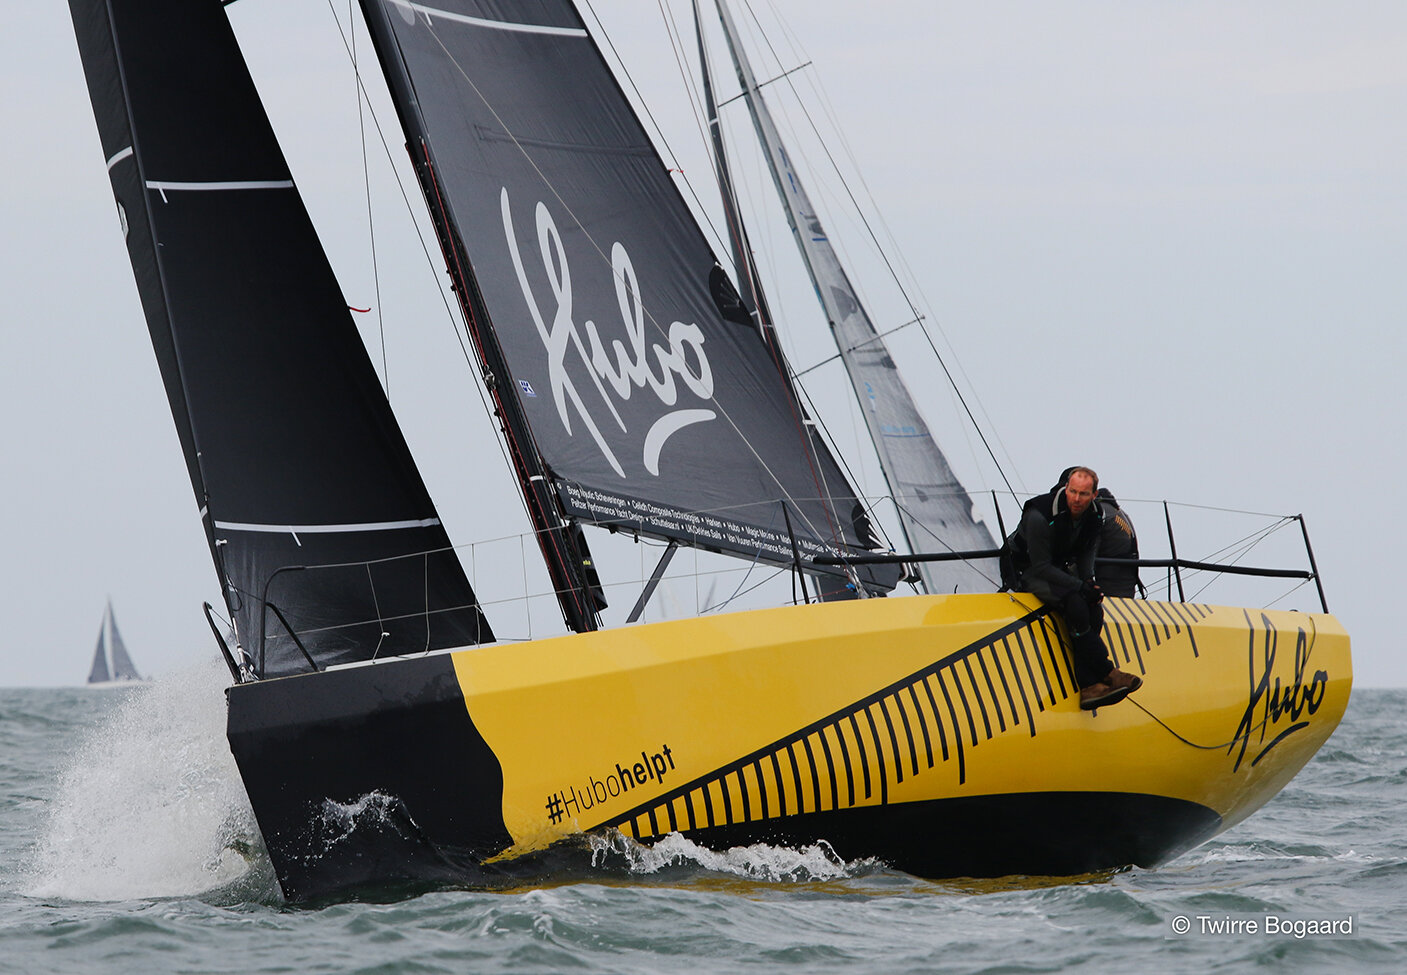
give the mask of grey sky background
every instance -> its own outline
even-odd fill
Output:
[[[970,3],[776,0],[805,53],[780,53],[789,66],[812,59],[797,84],[818,78],[926,302],[932,336],[962,379],[1017,491],[1042,491],[1068,463],[1090,463],[1121,497],[1306,515],[1332,610],[1352,635],[1359,685],[1407,686],[1407,657],[1395,625],[1407,404],[1399,374],[1407,360],[1407,6],[1399,2]],[[65,4],[23,4],[10,11],[0,45],[0,285],[0,404],[5,420],[0,489],[0,686],[76,684],[83,680],[108,594],[138,666],[161,676],[215,652],[198,606],[219,594],[124,250]],[[378,147],[371,162],[375,191],[387,384],[453,539],[462,543],[525,528],[464,364],[445,327],[436,280],[408,231]],[[294,171],[351,305],[375,302],[352,78],[324,0],[241,0],[230,11]],[[656,4],[599,0],[595,6],[700,195],[708,191],[707,168]],[[911,328],[895,338],[924,411],[970,491],[1005,490]],[[757,233],[788,285],[780,320],[815,318],[783,228]],[[818,371],[810,388],[841,442],[857,423],[839,372]],[[787,327],[793,365],[802,367],[829,355],[822,325]],[[877,294],[870,309],[882,329],[904,321],[909,312]],[[1145,540],[1161,533],[1161,508],[1135,510]],[[361,322],[380,364],[382,327]],[[1312,589],[1276,605],[1316,608]],[[743,166],[742,180],[765,189],[765,177]]]

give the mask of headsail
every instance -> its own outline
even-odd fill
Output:
[[[108,627],[112,674],[113,680],[124,680],[139,681],[143,679],[136,669],[127,651],[116,622],[110,601],[107,607],[106,614]]]
[[[830,454],[814,448],[780,365],[756,329],[576,11],[567,0],[539,0],[508,5],[487,0],[362,0],[465,309],[518,458],[531,452],[541,468],[520,462],[525,495],[551,488],[552,513],[783,564],[794,560],[788,520],[801,555],[842,554],[870,547],[865,513]]]
[[[187,0],[70,0],[76,35],[141,299],[215,562],[239,634],[262,677],[309,669],[288,631],[290,626],[319,666],[493,639],[390,409],[302,203],[219,3]]]
[[[858,398],[884,474],[897,505],[903,529],[913,552],[990,550],[995,547],[987,527],[973,516],[973,505],[932,436],[883,341],[866,312],[824,230],[781,141],[724,0],[715,0],[743,92],[788,220]],[[994,564],[985,567],[961,562],[922,563],[923,581],[930,592],[989,591],[1000,580]]]
[[[106,650],[107,614],[105,613],[102,621],[97,639],[92,663],[87,680],[89,684],[109,683],[112,678],[109,670]]]

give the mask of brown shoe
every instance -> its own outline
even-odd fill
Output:
[[[1143,679],[1139,676],[1126,673],[1115,668],[1104,678],[1104,682],[1114,689],[1125,689],[1127,693],[1131,693],[1139,689],[1143,683]]]
[[[1099,707],[1115,704],[1124,699],[1129,692],[1129,688],[1115,688],[1108,684],[1100,682],[1080,689],[1080,709],[1085,710],[1093,710]]]

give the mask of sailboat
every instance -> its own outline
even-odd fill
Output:
[[[105,609],[96,644],[91,668],[87,680],[88,686],[110,686],[126,683],[143,681],[128,653],[116,623],[110,599]]]
[[[230,669],[227,736],[283,892],[292,901],[404,884],[481,882],[600,829],[646,844],[677,830],[705,847],[826,841],[845,860],[870,856],[924,877],[1065,874],[1162,862],[1241,820],[1274,796],[1333,732],[1352,685],[1348,635],[1331,614],[1109,598],[1105,636],[1120,666],[1147,678],[1133,705],[1080,711],[1063,627],[1033,598],[934,579],[927,594],[898,594],[899,562],[968,563],[992,556],[910,533],[915,552],[889,554],[840,464],[805,411],[754,288],[740,290],[716,257],[574,5],[564,0],[505,5],[482,0],[362,0],[362,11],[392,96],[487,399],[561,614],[563,634],[520,641],[499,638],[477,580],[508,567],[464,569],[354,324],[218,0],[70,0],[78,43],[139,294],[235,639],[231,647],[206,609]],[[794,604],[638,623],[640,608],[680,546],[794,572]],[[607,604],[587,530],[666,546],[624,625],[603,626]]]

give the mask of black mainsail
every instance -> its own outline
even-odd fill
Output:
[[[210,545],[237,631],[259,677],[293,673],[327,665],[487,641],[493,638],[405,443],[293,181],[224,14],[214,0],[70,0],[76,35],[143,307]]]
[[[913,552],[992,550],[995,546],[987,527],[974,517],[972,501],[952,470],[915,403],[883,339],[876,330],[829,239],[784,146],[725,1],[715,0],[739,82],[779,197],[863,413],[882,470],[898,509],[900,524]],[[918,568],[930,593],[990,591],[999,579],[992,559],[983,564],[957,561],[921,563]],[[712,102],[708,107],[714,127],[718,108]],[[721,141],[714,151],[722,157]]]
[[[782,564],[804,557],[853,553],[870,548],[867,518],[832,456],[814,443],[779,361],[763,340],[576,11],[567,0],[503,3],[490,0],[363,0],[363,5],[452,274],[551,564],[561,562],[558,590],[577,588],[569,576],[580,556],[553,551],[572,541],[563,520],[588,522]],[[563,599],[568,623],[590,611]]]

